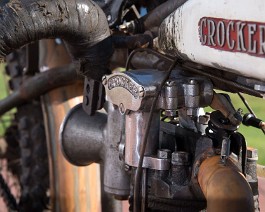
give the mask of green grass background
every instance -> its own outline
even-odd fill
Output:
[[[6,96],[7,96],[9,91],[8,90],[7,86],[8,76],[4,74],[3,75],[4,71],[5,64],[1,63],[0,64],[0,99],[2,99]],[[2,137],[4,133],[6,128],[10,125],[13,115],[13,114],[15,110],[13,110],[9,112],[0,117],[0,137]]]
[[[245,136],[248,146],[250,146],[258,149],[259,155],[259,160],[258,162],[263,165],[265,165],[265,136],[262,132],[261,130],[251,127],[247,127],[243,125],[241,125],[239,131]],[[258,98],[249,96],[248,95],[244,95],[250,105],[256,114],[259,119],[265,120],[265,100],[263,99]],[[4,64],[0,64],[0,99],[4,98],[7,94],[7,90],[6,86],[7,76],[3,75],[4,71]],[[8,114],[5,115],[0,118],[0,136],[2,136],[6,127],[10,124],[10,120],[12,119],[12,115]],[[236,109],[241,108],[242,108],[244,113],[247,113],[248,111],[237,94],[230,94],[233,104]],[[10,113],[12,114],[14,111]]]
[[[245,126],[242,124],[239,129],[239,132],[243,134],[247,142],[247,145],[258,149],[259,157],[258,163],[264,165],[265,165],[265,136],[261,130],[256,128],[250,127]],[[244,96],[258,118],[264,121],[265,121],[265,99],[258,98],[254,97],[244,94]],[[238,96],[237,94],[229,94],[232,100],[233,104],[236,109],[241,108],[243,109],[243,113],[248,113],[248,111],[241,100]]]

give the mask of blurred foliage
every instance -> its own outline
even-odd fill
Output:
[[[256,128],[250,127],[245,126],[242,124],[239,129],[239,132],[243,134],[246,139],[247,143],[247,145],[258,149],[259,155],[259,159],[258,163],[264,165],[265,165],[265,136],[261,130]],[[258,98],[243,94],[248,103],[251,107],[257,117],[262,120],[265,121],[265,100],[260,98]],[[237,94],[230,94],[231,99],[233,104],[236,109],[240,108],[243,109],[243,113],[249,113],[249,112]]]
[[[248,146],[258,149],[259,157],[258,163],[264,165],[265,165],[265,136],[261,130],[253,127],[248,127],[242,124],[241,124],[239,128],[239,131],[245,138]],[[265,120],[265,99],[249,96],[250,95],[243,94],[244,97],[254,112],[258,119]],[[240,98],[237,94],[229,93],[218,90],[215,92],[220,93],[225,93],[229,95],[231,99],[232,103],[236,110],[240,108],[242,109],[244,114],[249,112]],[[207,107],[206,110],[208,112],[212,111],[211,107]]]
[[[4,73],[5,68],[5,64],[4,63],[0,63],[0,99],[2,99],[7,96],[9,92],[8,89],[7,82],[8,84],[8,78]],[[1,138],[4,134],[5,130],[10,124],[13,117],[14,111],[15,110],[13,110],[9,112],[0,117],[0,136]]]

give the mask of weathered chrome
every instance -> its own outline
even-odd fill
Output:
[[[265,85],[255,85],[254,88],[255,90],[264,92],[265,90]]]
[[[170,159],[171,157],[171,150],[167,149],[159,149],[157,153],[157,157],[161,159]]]
[[[208,123],[210,119],[210,116],[208,115],[200,115],[198,118],[197,124],[197,128],[200,133],[201,131],[201,134],[205,134],[205,131],[208,126]]]
[[[130,178],[124,168],[124,162],[119,159],[119,144],[124,143],[124,132],[123,128],[124,124],[124,117],[119,112],[118,108],[110,103],[108,107],[108,115],[103,112],[98,112],[93,116],[89,116],[83,111],[81,103],[72,109],[65,118],[60,130],[60,139],[62,151],[66,159],[71,163],[78,166],[83,166],[88,165],[94,162],[103,164],[104,188],[105,191],[119,197],[128,197],[130,190]]]
[[[119,153],[119,158],[120,160],[124,160],[125,158],[125,143],[124,142],[120,142],[119,147],[118,145]]]
[[[247,159],[250,161],[257,161],[258,159],[258,149],[253,148],[249,147],[247,149]]]
[[[136,111],[140,110],[144,111],[148,111],[153,98],[157,91],[157,89],[163,78],[165,73],[163,72],[152,70],[136,70],[123,73],[116,73],[109,76],[104,76],[103,81],[106,91],[107,99],[114,104],[119,106],[122,114],[131,111]],[[180,78],[169,79],[161,92],[158,107],[165,110],[170,114],[174,114],[175,110],[183,107],[187,107],[187,112],[191,115],[196,115],[197,113],[196,108],[209,106],[213,97],[213,86],[211,82],[205,78],[193,77],[194,78],[186,77],[178,77]]]
[[[125,132],[126,136],[125,149],[125,163],[131,166],[137,167],[138,165],[139,160],[140,156],[140,149],[141,143],[143,140],[144,135],[146,128],[147,121],[149,116],[149,112],[130,112],[126,117]],[[148,138],[145,152],[145,156],[149,156],[158,154],[157,153],[159,136],[159,123],[160,115],[159,111],[158,111],[154,113],[150,130]]]
[[[197,108],[207,106],[211,103],[213,95],[213,87],[212,83],[208,80],[204,78],[198,78],[180,77],[176,79],[170,79],[166,84],[163,89],[161,93],[160,104],[160,108],[161,108],[167,111],[174,110],[185,107],[190,115],[197,115]]]
[[[224,137],[222,141],[221,154],[221,160],[225,165],[226,163],[226,161],[230,154],[230,142],[231,142],[229,138],[228,137]]]
[[[124,123],[124,117],[119,112],[118,108],[109,102],[108,107],[108,120],[106,126],[104,130],[105,143],[105,149],[103,158],[104,162],[104,190],[109,193],[122,197],[128,197],[130,190],[130,178],[127,172],[125,171],[124,162],[119,159],[119,151],[118,147],[120,143],[124,143],[124,129],[123,131]]]
[[[259,209],[258,198],[260,194],[260,192],[258,188],[258,183],[260,183],[258,180],[258,172],[257,168],[258,154],[258,150],[254,148],[250,147],[247,147],[247,155],[246,170],[246,174],[248,178],[248,181],[252,189],[253,194],[253,198],[255,206],[255,211],[260,211]]]
[[[156,170],[169,170],[170,168],[170,159],[164,159],[155,157],[151,157],[145,156],[147,157],[144,157],[143,163],[143,167],[146,168]]]
[[[149,108],[150,103],[155,95],[158,87],[162,80],[165,75],[165,72],[158,71],[154,70],[137,70],[135,71],[128,71],[124,73],[115,73],[111,75],[103,77],[103,83],[105,87],[106,92],[107,100],[116,105],[120,106],[121,104],[124,109],[124,112],[141,110]]]

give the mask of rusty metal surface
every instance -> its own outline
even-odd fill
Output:
[[[198,176],[198,180],[202,190],[207,200],[207,211],[212,212],[235,211],[254,211],[254,205],[252,193],[251,189],[243,175],[239,171],[237,167],[235,166],[231,160],[227,160],[226,167],[220,161],[220,156],[215,156],[205,160],[202,164],[199,171]]]

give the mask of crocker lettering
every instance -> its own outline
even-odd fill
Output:
[[[135,98],[139,97],[138,96],[138,88],[135,84],[134,82],[133,82],[129,79],[123,76],[121,76],[117,75],[119,76],[114,76],[108,79],[108,89],[110,90],[117,87],[122,87],[129,91],[134,97]]]
[[[220,19],[221,18],[202,17],[199,22],[199,32],[200,40],[201,44],[213,48],[225,51],[238,52],[246,53],[254,56],[265,57],[265,23],[234,20]]]

